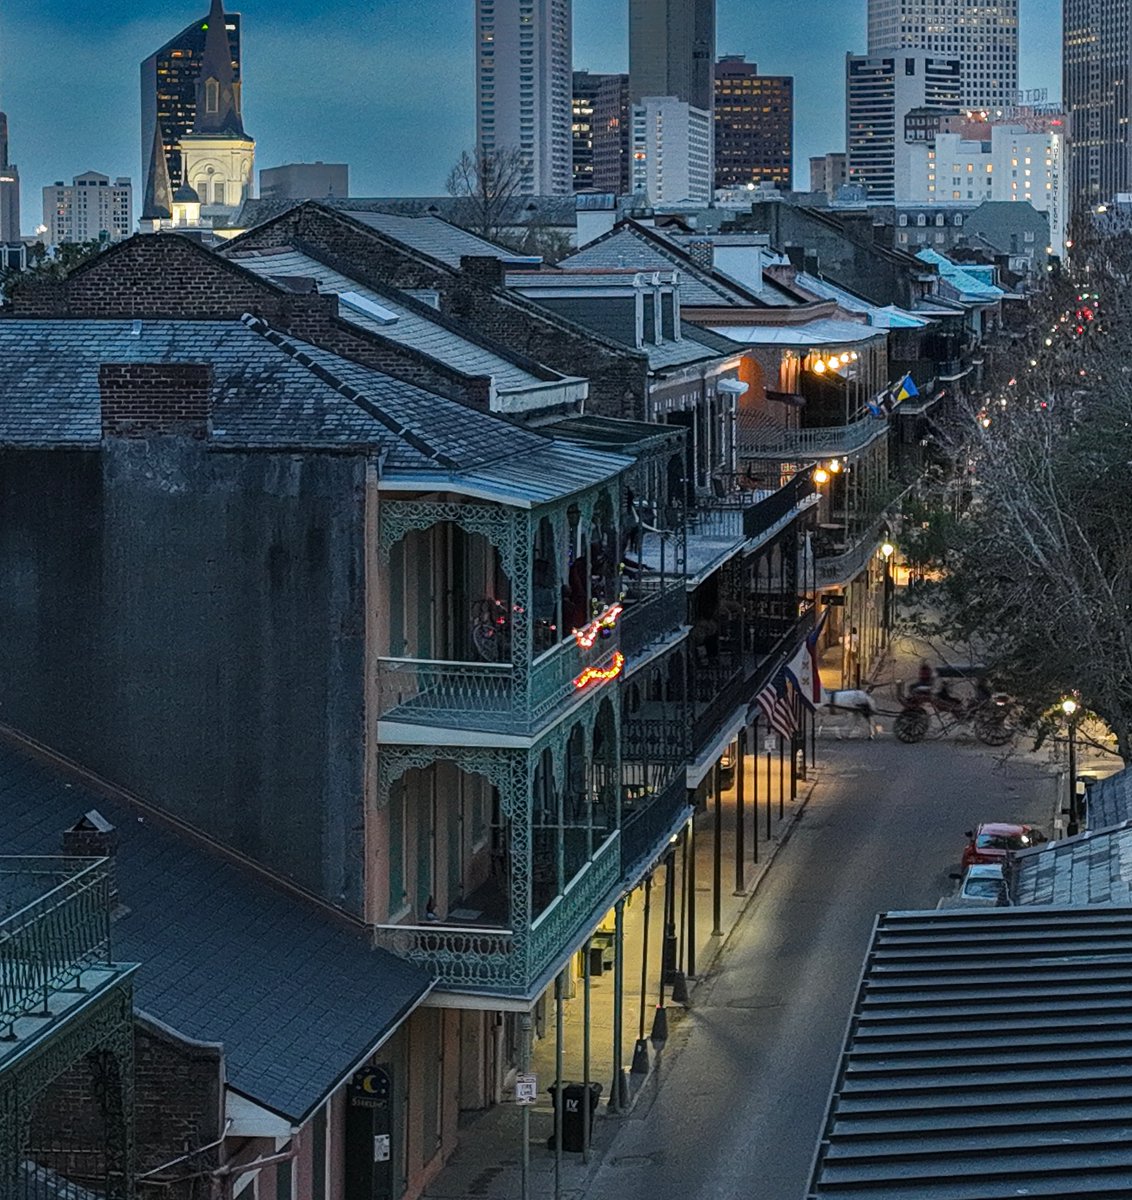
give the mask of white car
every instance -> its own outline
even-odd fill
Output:
[[[940,900],[936,908],[994,907],[1010,905],[1010,899],[1001,863],[978,863],[970,865],[961,877],[961,882],[957,892]]]

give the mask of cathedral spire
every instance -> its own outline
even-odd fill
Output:
[[[240,109],[239,84],[235,82],[232,64],[232,56],[225,19],[222,0],[211,0],[210,10],[205,23],[206,37],[200,73],[197,84],[196,113],[193,134],[202,136],[245,138]]]
[[[141,219],[150,221],[169,220],[172,216],[172,190],[165,151],[163,135],[160,120],[155,122],[155,136],[146,178],[146,184]]]

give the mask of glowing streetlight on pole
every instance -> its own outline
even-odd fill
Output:
[[[1068,730],[1069,820],[1067,830],[1069,837],[1078,833],[1080,818],[1076,784],[1077,771],[1076,756],[1076,740],[1075,735],[1077,715],[1079,708],[1078,702],[1073,697],[1066,697],[1061,702],[1060,707],[1067,720]]]

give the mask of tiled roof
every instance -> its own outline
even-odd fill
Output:
[[[676,267],[680,272],[679,289],[681,303],[690,306],[744,305],[752,303],[738,291],[712,279],[708,273],[696,270],[676,248],[665,245],[663,239],[651,240],[632,227],[621,227],[598,239],[563,260],[558,266],[565,268],[624,267],[645,270],[671,270]]]
[[[1132,955],[1132,908],[1007,908],[881,914],[873,934],[818,1148],[808,1200],[1004,1200],[1021,1196],[1096,1198],[1132,1195],[1132,1151],[1127,1134],[1132,1115],[1127,1085],[1128,965]]]
[[[0,321],[0,444],[97,445],[101,432],[98,368],[101,363],[210,363],[213,368],[211,440],[218,444],[257,446],[372,446],[386,452],[387,467],[465,469],[543,449],[545,437],[289,338],[268,339],[263,324],[219,321],[116,321],[11,319]]]
[[[394,316],[395,320],[383,322],[346,303],[340,305],[340,317],[388,339],[410,347],[469,375],[491,375],[500,391],[510,392],[546,388],[548,380],[567,378],[547,369],[538,377],[500,352],[484,346],[475,340],[473,334],[461,335],[439,319],[433,319],[423,310],[426,306],[405,301],[394,289],[376,291],[298,251],[289,249],[282,252],[236,252],[231,256],[242,266],[268,279],[303,278],[314,280],[323,294],[353,293],[373,302]]]
[[[136,1007],[191,1039],[223,1043],[228,1086],[293,1122],[300,1122],[429,991],[430,981],[425,972],[385,951],[369,948],[367,937],[334,914],[282,888],[182,834],[139,806],[103,795],[30,757],[23,749],[0,742],[0,802],[7,855],[60,854],[62,833],[94,808],[117,829],[116,878],[123,913],[111,925],[114,958],[141,964],[133,980]]]
[[[1086,811],[1087,825],[1091,830],[1119,824],[1132,818],[1132,768],[1126,768],[1088,786]]]
[[[1132,904],[1132,819],[1106,829],[1097,829],[1018,853],[1013,858],[1014,869],[1011,890],[1016,903],[1038,905]]]

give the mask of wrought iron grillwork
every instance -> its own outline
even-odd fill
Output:
[[[109,963],[110,908],[108,862],[57,857],[25,858],[4,857],[0,859],[0,898],[15,908],[0,920],[0,1038],[12,1038],[14,1022],[25,1015],[47,1011],[52,992],[73,987],[85,969],[97,963]]]
[[[743,441],[739,448],[739,457],[743,460],[777,458],[784,460],[802,460],[849,455],[862,449],[877,438],[887,435],[888,423],[868,416],[842,426],[824,427],[809,429],[760,430],[757,436]]]
[[[631,807],[624,813],[621,834],[622,878],[629,882],[663,854],[673,833],[692,811],[688,802],[685,770],[681,769],[662,787],[651,793],[635,798]]]

